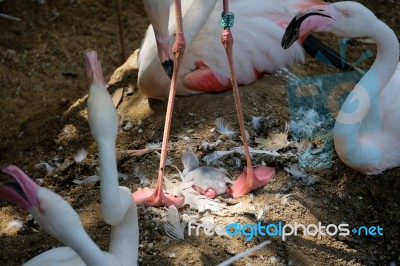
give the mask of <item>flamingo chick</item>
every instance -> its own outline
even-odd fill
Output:
[[[368,175],[381,173],[387,169],[400,166],[400,110],[398,106],[400,79],[399,50],[399,42],[394,32],[362,4],[350,1],[344,1],[321,6],[316,6],[300,11],[290,24],[282,40],[282,46],[288,47],[299,38],[303,39],[305,35],[315,31],[324,31],[333,33],[337,35],[351,38],[366,37],[373,39],[377,46],[377,56],[372,66],[354,88],[345,100],[337,117],[334,129],[334,145],[339,158],[350,167]]]
[[[124,221],[118,225],[112,227],[111,246],[120,251],[117,253],[101,251],[99,247],[95,244],[84,229],[78,215],[70,205],[62,198],[57,194],[45,188],[41,187],[34,182],[20,169],[14,165],[10,165],[1,171],[12,176],[16,181],[10,181],[0,186],[0,198],[14,202],[18,207],[29,210],[33,217],[44,230],[69,247],[64,247],[54,248],[39,255],[24,264],[25,266],[60,265],[70,266],[87,265],[92,266],[137,265],[138,245],[138,230],[136,205],[133,203],[125,216]],[[125,253],[121,258],[121,253]]]
[[[232,181],[224,174],[217,169],[213,167],[204,166],[200,167],[199,161],[195,153],[191,151],[185,151],[182,156],[182,161],[184,169],[182,173],[185,182],[193,182],[193,188],[198,192],[203,195],[205,195],[209,198],[213,198],[218,195],[226,193],[229,194],[230,190],[225,184]]]

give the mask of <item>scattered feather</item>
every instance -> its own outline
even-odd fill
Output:
[[[9,222],[7,226],[7,229],[18,229],[18,230],[22,228],[23,226],[23,222],[20,220],[14,220],[10,222]]]
[[[221,134],[228,135],[226,136],[231,137],[237,133],[237,132],[229,128],[229,124],[227,123],[225,123],[224,119],[222,117],[218,117],[216,120],[216,130]]]
[[[235,160],[235,165],[237,168],[241,168],[242,164],[240,158],[236,157],[233,157],[234,162]]]
[[[228,151],[215,151],[203,157],[203,159],[206,163],[208,165],[215,161],[219,160],[220,158],[229,154],[237,153],[244,154],[244,150],[242,146],[238,147],[236,147]],[[249,148],[249,153],[262,154],[272,156],[280,156],[280,154],[275,151],[261,150],[257,149]]]
[[[168,256],[166,257],[171,258],[176,258],[176,253],[173,252],[166,255]]]
[[[254,149],[250,147],[249,150],[250,153],[258,154],[262,154],[272,156],[280,156],[280,154],[279,153],[275,151],[263,150],[258,149]],[[244,154],[244,151],[243,146],[239,146],[241,147],[234,148],[235,152],[242,153],[240,154]]]
[[[126,181],[127,179],[128,181],[128,175],[123,173],[118,172],[118,178]]]
[[[268,138],[267,139],[261,138],[256,138],[255,141],[258,145],[257,148],[259,149],[263,149],[273,151],[277,151],[286,147],[291,143],[288,140],[288,136],[287,132],[281,132],[283,133],[274,134],[270,134]]]
[[[278,258],[275,256],[271,256],[270,258],[270,262],[273,264],[278,264],[280,262],[279,258]]]
[[[136,166],[134,170],[134,175],[139,178],[141,186],[142,185],[149,185],[150,183],[149,179],[145,174],[141,172],[138,166]]]
[[[164,229],[168,237],[169,237],[174,240],[183,240],[184,238],[184,234],[186,226],[186,222],[184,221],[180,222],[180,216],[178,211],[176,207],[171,205],[168,209],[167,213],[168,217],[170,223],[165,223],[164,225]]]
[[[255,131],[258,131],[260,128],[261,121],[262,117],[260,117],[252,116],[252,126]]]
[[[223,142],[221,141],[223,140],[218,139],[216,142],[212,143],[208,142],[204,140],[202,140],[201,145],[202,149],[204,150],[211,149],[216,147]]]
[[[291,205],[293,204],[289,201],[292,199],[293,194],[289,194],[282,196],[281,200],[281,204],[285,206]]]
[[[261,209],[258,214],[257,219],[258,220],[259,220],[263,217],[264,211],[265,210]]]
[[[145,148],[155,150],[161,150],[161,148],[162,142],[154,142],[150,143],[147,143],[145,146]]]
[[[297,139],[308,138],[312,137],[312,135],[315,129],[321,125],[325,120],[324,116],[320,115],[313,109],[309,109],[305,112],[304,108],[300,108],[297,113],[297,115],[298,119],[290,121],[290,127],[292,131],[293,136]]]
[[[226,155],[234,153],[234,151],[215,151],[209,154],[204,157],[203,158],[203,159],[206,163],[208,165],[215,161],[219,160],[222,157]]]
[[[296,180],[300,180],[304,185],[309,186],[314,185],[316,182],[316,178],[313,176],[308,174],[300,169],[298,165],[293,165],[288,168],[286,167],[285,166],[284,170],[292,175]]]
[[[96,175],[92,175],[94,176],[88,176],[82,180],[78,179],[73,180],[72,182],[78,185],[93,183],[95,183],[99,181],[100,181],[100,177]]]
[[[270,240],[267,240],[256,246],[238,254],[223,262],[217,265],[218,266],[227,266],[242,258],[243,258],[251,254],[251,253],[260,249],[266,245],[272,244]]]
[[[288,168],[289,167],[285,167],[284,170],[289,173],[294,177],[298,179],[302,179],[308,176],[306,173],[299,169],[298,165],[293,165]]]
[[[83,149],[80,149],[74,157],[74,161],[79,164],[86,159],[88,154],[87,150]]]

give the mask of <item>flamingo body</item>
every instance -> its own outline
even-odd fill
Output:
[[[297,11],[307,6],[324,3],[317,0],[272,0],[268,1],[260,0],[247,1],[239,0],[230,0],[231,10],[235,12],[235,23],[231,30],[235,38],[233,47],[237,81],[239,85],[246,85],[252,83],[264,73],[272,73],[280,68],[298,61],[304,61],[304,53],[299,43],[295,44],[288,50],[284,50],[280,45],[280,41],[284,32],[284,28]],[[185,54],[178,78],[177,89],[177,95],[185,95],[208,92],[217,92],[231,89],[229,66],[227,62],[224,48],[221,44],[220,37],[222,27],[218,26],[223,6],[215,1],[202,1],[188,0],[182,2],[183,22],[185,26],[185,36],[187,43]],[[168,95],[170,79],[163,71],[158,54],[155,36],[151,25],[147,31],[138,58],[139,66],[138,85],[142,93],[149,97],[159,99],[165,99]],[[175,31],[175,20],[169,19],[170,42],[174,41],[173,35]],[[174,17],[174,9],[171,4],[170,19]],[[155,30],[156,34],[161,30]]]

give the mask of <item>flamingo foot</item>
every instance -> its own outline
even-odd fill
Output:
[[[150,189],[146,187],[147,188],[140,189],[132,194],[133,199],[137,205],[155,206],[154,207],[164,206],[168,207],[169,206],[173,206],[180,207],[183,203],[185,198],[166,194],[161,190],[157,190]]]
[[[275,169],[270,167],[264,166],[254,167],[253,171],[254,175],[252,176],[248,176],[247,171],[245,166],[242,173],[233,184],[230,189],[230,193],[233,198],[237,198],[241,197],[245,195],[249,192],[257,189],[266,185],[275,175]],[[250,183],[248,179],[252,179]]]
[[[212,199],[216,197],[217,196],[217,192],[213,189],[210,188],[206,190],[202,190],[202,189],[194,185],[191,187],[200,194],[203,195],[204,195],[209,198]]]

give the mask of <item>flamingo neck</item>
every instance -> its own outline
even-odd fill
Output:
[[[119,187],[117,165],[116,161],[115,142],[111,142],[103,143],[98,145],[99,153],[100,176],[101,188],[101,197],[102,205],[101,203],[102,213],[103,217],[106,223],[113,225],[117,224],[123,220],[126,211],[128,207],[128,201],[121,197]]]
[[[59,240],[63,242],[67,246],[74,250],[85,263],[86,265],[91,266],[103,266],[110,265],[109,261],[101,250],[92,240],[83,228],[81,224],[72,228],[71,227],[72,232],[65,231],[64,236],[59,237]]]
[[[128,266],[136,266],[138,259],[139,231],[138,222],[137,209],[136,205],[132,199],[130,190],[125,187],[120,187],[120,194],[126,194],[131,200],[131,204],[126,213],[123,219],[119,224],[112,226],[111,232],[109,252],[121,261],[123,265]]]
[[[373,28],[372,32],[371,36],[368,36],[376,42],[377,48],[377,56],[373,64],[370,69],[357,85],[367,84],[371,82],[376,84],[376,89],[366,87],[371,93],[372,98],[377,97],[381,91],[382,91],[393,76],[396,70],[399,60],[399,43],[394,31],[381,21],[379,19],[374,30]]]
[[[382,107],[379,99],[379,95],[386,86],[395,73],[399,59],[399,43],[397,38],[393,31],[382,21],[378,20],[374,28],[368,29],[369,33],[366,37],[372,38],[377,43],[377,56],[373,64],[349,95],[342,106],[337,118],[334,129],[335,148],[340,158],[344,161],[354,165],[367,164],[376,164],[381,162],[382,154],[377,144],[376,140],[371,142],[371,137],[368,141],[362,136],[365,134],[382,132],[383,128],[383,118]]]

